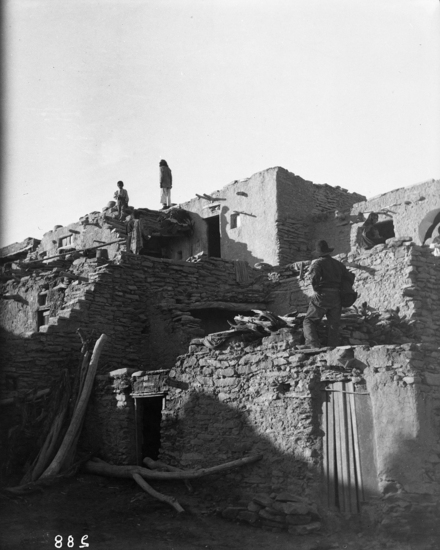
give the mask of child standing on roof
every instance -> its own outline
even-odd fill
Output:
[[[171,206],[171,198],[172,178],[172,174],[170,168],[165,160],[160,160],[159,167],[160,165],[160,182],[161,194],[160,201],[162,204],[162,209],[165,209]]]
[[[123,210],[128,206],[129,197],[128,196],[127,190],[123,189],[124,185],[122,181],[117,181],[118,190],[115,192],[114,197],[117,201],[119,219],[122,219],[123,214]]]

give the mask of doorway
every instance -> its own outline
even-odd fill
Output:
[[[220,225],[220,216],[216,215],[205,219],[207,224],[208,236],[208,256],[220,258],[221,256],[221,248]]]
[[[162,394],[152,395],[153,396],[135,398],[136,424],[136,453],[138,464],[142,464],[143,458],[148,457],[154,460],[158,459],[161,441],[161,427],[162,413],[164,401],[164,397]]]

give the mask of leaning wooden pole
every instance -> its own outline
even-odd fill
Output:
[[[108,337],[103,333],[96,343],[93,352],[82,390],[81,395],[75,408],[71,422],[60,447],[55,457],[52,462],[42,475],[41,479],[54,476],[58,474],[63,466],[64,462],[71,452],[82,424],[93,385],[94,380],[100,355]]]
[[[247,464],[253,463],[263,458],[262,454],[240,459],[212,467],[195,470],[187,470],[168,472],[163,472],[146,469],[140,466],[122,465],[118,466],[109,464],[101,460],[97,461],[91,460],[85,463],[84,468],[85,472],[103,476],[126,478],[132,478],[134,473],[139,475],[145,479],[158,479],[165,480],[188,479],[194,479],[220,472],[243,466]]]

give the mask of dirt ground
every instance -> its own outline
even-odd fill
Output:
[[[0,495],[0,549],[5,550],[36,550],[54,548],[88,548],[92,550],[194,550],[199,549],[224,550],[328,550],[333,549],[362,550],[440,550],[440,539],[431,535],[415,537],[413,541],[405,540],[398,541],[370,532],[358,532],[344,528],[332,534],[327,529],[318,535],[295,536],[282,532],[271,532],[246,525],[230,522],[221,517],[219,511],[224,503],[216,495],[209,492],[209,483],[206,479],[194,484],[194,492],[189,494],[182,482],[154,482],[156,490],[176,497],[185,510],[184,514],[178,514],[170,507],[145,493],[131,480],[105,478],[98,476],[79,474],[73,478],[65,480],[38,492],[19,497],[12,497],[3,491]]]

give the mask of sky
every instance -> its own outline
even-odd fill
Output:
[[[159,209],[159,159],[166,159],[173,173],[172,201],[178,204],[273,166],[281,166],[310,181],[342,187],[369,197],[440,176],[440,3],[436,0],[157,0],[6,0],[3,4],[3,116],[1,246],[32,237],[39,238],[56,225],[65,225],[92,211],[100,211],[113,197],[117,180],[123,180],[133,206]]]

